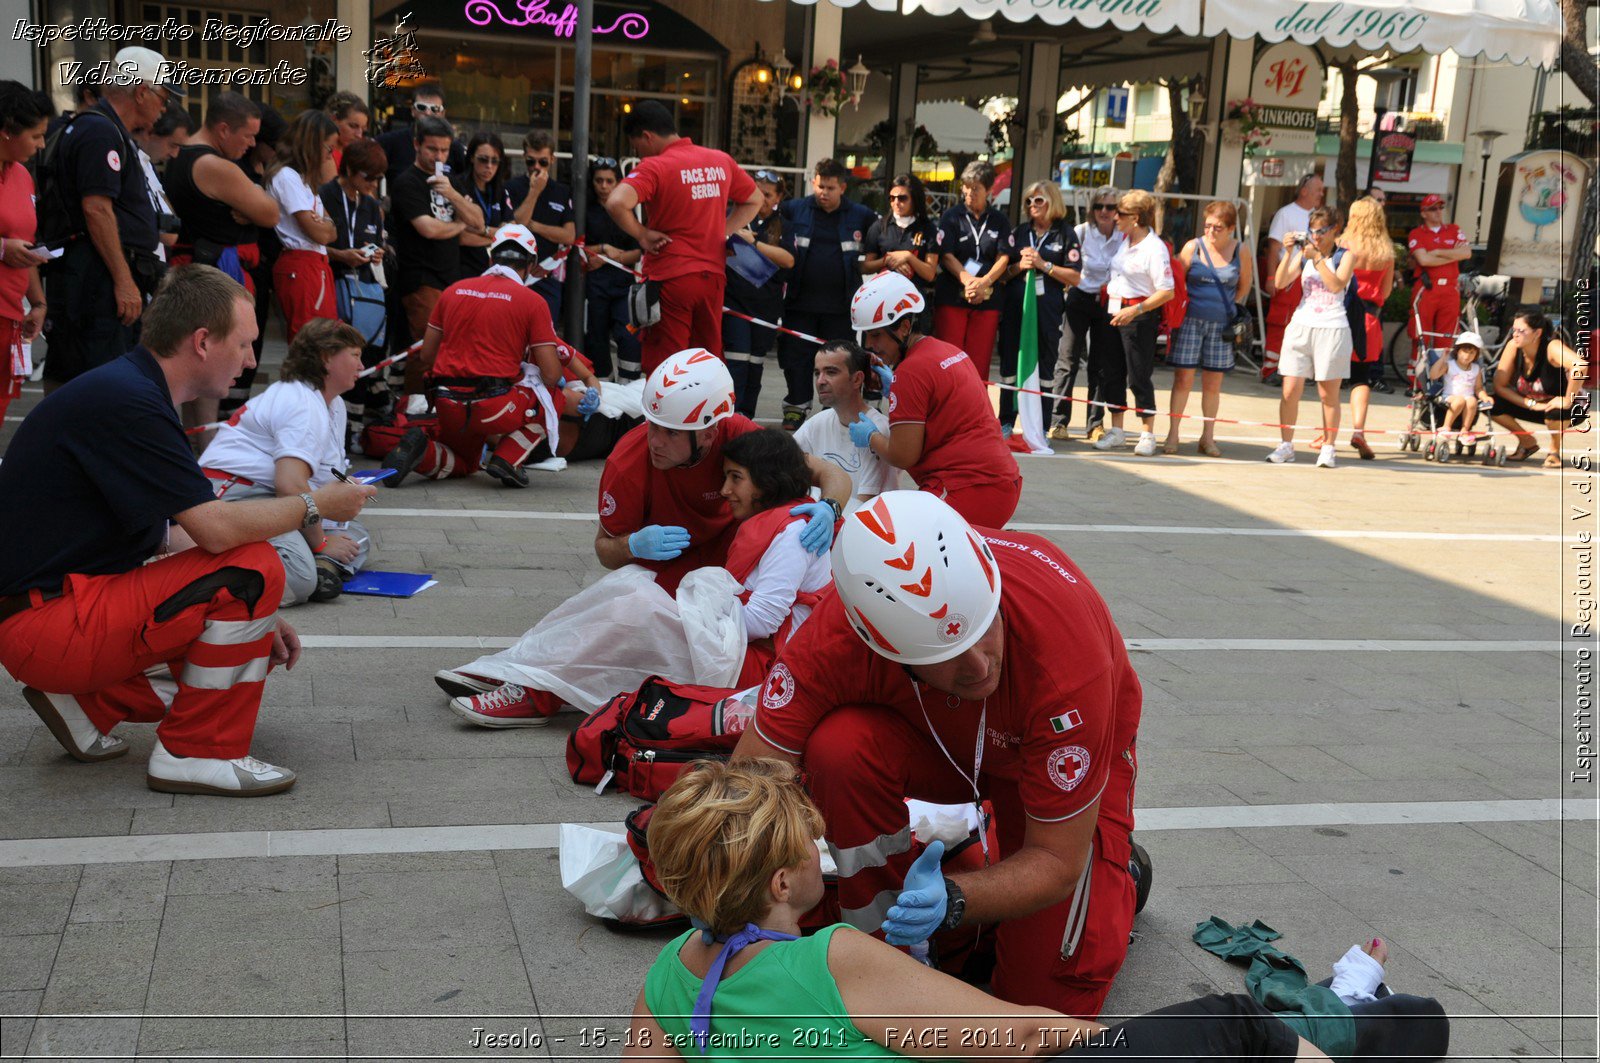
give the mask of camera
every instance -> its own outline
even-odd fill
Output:
[[[173,213],[162,211],[157,214],[157,228],[159,233],[165,235],[177,235],[181,230],[182,224],[180,218]]]

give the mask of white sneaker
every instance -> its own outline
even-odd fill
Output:
[[[242,797],[266,796],[290,789],[297,782],[294,771],[267,763],[250,756],[234,759],[177,757],[169,753],[158,739],[153,749],[147,770],[147,785],[157,792]]]
[[[1318,457],[1315,463],[1316,467],[1321,467],[1332,468],[1336,467],[1336,452],[1334,446],[1325,444],[1320,448]]]
[[[1152,432],[1143,432],[1138,443],[1133,450],[1136,455],[1144,457],[1156,456],[1158,447],[1155,436]]]
[[[1296,455],[1292,442],[1281,442],[1274,450],[1267,455],[1266,461],[1276,464],[1295,463]]]
[[[24,686],[24,698],[69,755],[82,762],[99,762],[122,756],[128,751],[128,744],[123,738],[101,733],[78,705],[76,698],[66,694],[50,693]]]
[[[1124,447],[1126,442],[1126,432],[1120,428],[1113,427],[1105,429],[1103,433],[1093,444],[1096,450],[1107,451]]]

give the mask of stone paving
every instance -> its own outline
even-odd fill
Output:
[[[1048,532],[1097,583],[1128,639],[1308,640],[1302,648],[1195,649],[1160,641],[1134,655],[1145,690],[1138,803],[1145,810],[1591,799],[1594,789],[1562,786],[1572,758],[1570,674],[1555,648],[1572,565],[1560,543],[1581,478],[1526,468],[1437,467],[1382,442],[1376,463],[1344,450],[1338,470],[1264,465],[1270,432],[1222,429],[1223,459],[1098,454],[1073,440],[1054,459],[1024,459],[1026,489],[1014,523],[1074,526]],[[613,932],[561,889],[555,848],[27,865],[0,858],[0,1016],[0,1058],[588,1058],[618,1054],[580,1031],[598,1026],[620,1035],[645,971],[667,934]],[[542,730],[491,732],[468,728],[447,711],[431,672],[476,657],[474,649],[350,647],[348,637],[514,636],[596,574],[589,522],[450,515],[464,509],[592,515],[598,465],[534,475],[531,490],[510,493],[484,478],[383,491],[369,516],[378,568],[432,572],[440,584],[409,601],[348,598],[290,614],[301,633],[346,640],[269,679],[253,752],[301,772],[293,793],[250,802],[153,794],[143,782],[152,729],[125,726],[133,754],[99,767],[69,761],[6,678],[0,678],[0,843],[24,839],[619,821],[638,802],[571,784],[562,757],[571,714]],[[1132,1014],[1213,990],[1242,991],[1242,975],[1188,941],[1195,923],[1210,916],[1267,921],[1317,978],[1352,942],[1389,941],[1391,986],[1439,998],[1454,1017],[1453,1054],[1460,1058],[1594,1056],[1596,996],[1596,822],[1589,818],[1419,823],[1383,822],[1140,830],[1155,863],[1155,889],[1106,1012]],[[1223,415],[1273,420],[1272,395],[1241,372],[1228,382]],[[1215,529],[1348,530],[1368,537],[1216,534]],[[1400,427],[1403,401],[1380,397],[1374,425]],[[475,1047],[475,1027],[505,1038],[501,1048]],[[1322,640],[1372,640],[1340,651],[1314,648]],[[1392,640],[1439,642],[1446,648],[1393,649]]]

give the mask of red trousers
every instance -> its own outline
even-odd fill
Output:
[[[934,306],[934,337],[954,345],[968,354],[983,382],[987,383],[1001,315],[1000,310],[983,310],[965,306]]]
[[[195,548],[115,576],[69,575],[61,597],[40,603],[0,624],[0,662],[17,681],[48,692],[75,696],[82,710],[103,734],[124,721],[157,723],[157,735],[168,751],[181,756],[234,759],[248,754],[266,677],[285,577],[283,566],[271,544],[252,543],[216,556]]]
[[[1436,284],[1425,288],[1420,285],[1414,290],[1413,303],[1414,313],[1408,325],[1408,335],[1413,339],[1413,352],[1419,347],[1448,349],[1452,347],[1460,317],[1461,301],[1458,287],[1453,282],[1443,285]],[[1419,344],[1418,325],[1420,319],[1422,335]]]
[[[290,342],[308,321],[318,318],[337,319],[337,303],[334,278],[326,255],[310,251],[285,249],[273,265],[274,289],[287,323],[287,337]]]
[[[887,709],[844,705],[825,716],[807,741],[803,756],[812,795],[826,819],[826,838],[840,871],[838,893],[843,919],[864,931],[876,933],[890,906],[896,901],[914,857],[905,797],[944,803],[971,801],[971,785],[948,764],[925,730]],[[1132,809],[1134,764],[1131,753],[1118,758],[1101,798],[1100,817],[1089,856],[1086,904],[1078,911],[1077,896],[994,926],[997,959],[991,987],[999,998],[1018,1004],[1044,1006],[1087,1019],[1097,1015],[1126,954],[1136,892],[1129,870],[1131,811],[1118,823],[1108,810]],[[984,774],[978,782],[995,809],[1001,859],[1021,847],[1027,822],[1014,782]]]
[[[505,395],[471,401],[456,399],[441,393],[435,402],[438,421],[437,440],[430,443],[416,469],[417,474],[436,479],[468,476],[479,469],[485,444],[497,439],[492,452],[514,467],[522,464],[546,434],[537,397],[531,390],[513,386]],[[560,405],[562,392],[557,389],[551,392]]]
[[[1303,292],[1301,283],[1297,277],[1290,285],[1275,291],[1268,305],[1264,341],[1264,358],[1261,372],[1263,381],[1276,370],[1286,327],[1301,300]]]
[[[931,478],[918,485],[921,490],[928,491],[943,499],[968,522],[986,527],[1003,528],[1015,513],[1022,488],[1022,479],[1020,475],[1011,480],[1000,480],[953,488],[946,485],[938,478]]]
[[[646,376],[672,354],[691,347],[702,347],[722,357],[722,311],[726,281],[726,273],[719,270],[684,274],[660,282],[660,321],[644,330],[641,336],[642,371]]]

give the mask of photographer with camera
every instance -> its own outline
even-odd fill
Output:
[[[44,374],[47,393],[87,370],[121,356],[137,342],[137,322],[166,269],[157,254],[161,223],[141,166],[132,133],[148,130],[174,100],[187,94],[181,83],[161,81],[164,57],[148,48],[128,47],[115,54],[112,77],[98,105],[75,116],[47,147],[41,167],[40,243],[64,251],[46,270],[48,360]]]

